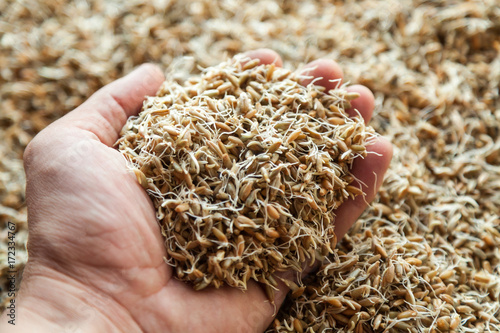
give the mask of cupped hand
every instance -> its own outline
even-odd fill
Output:
[[[138,113],[145,95],[154,95],[164,79],[162,72],[155,66],[147,64],[142,66],[127,76],[106,86],[97,92],[82,105],[45,129],[30,143],[25,153],[29,231],[28,251],[29,257],[17,302],[19,316],[16,328],[25,331],[44,331],[141,332],[263,332],[275,313],[275,307],[266,301],[265,293],[257,283],[250,282],[246,292],[227,287],[196,292],[188,285],[173,278],[171,267],[164,263],[165,252],[164,243],[151,201],[128,168],[120,153],[112,147],[128,117]],[[368,148],[372,153],[365,158],[356,160],[352,172],[365,185],[366,196],[347,201],[336,212],[336,233],[340,238],[365,209],[367,201],[371,201],[381,183],[392,154],[391,146],[385,139],[380,138]],[[329,89],[342,79],[342,72],[337,64],[330,60],[317,60],[305,66],[305,73],[322,80],[315,82]],[[372,93],[364,86],[351,86],[348,90],[360,92],[360,97],[352,102],[353,109],[348,111],[353,115],[361,114],[367,123],[373,113],[374,101]],[[246,55],[279,66],[283,65],[280,57],[273,51],[263,49],[250,52]],[[288,290],[283,286],[275,297],[276,306],[281,304]]]

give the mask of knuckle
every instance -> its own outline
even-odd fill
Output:
[[[25,169],[28,169],[33,163],[33,161],[37,153],[41,149],[40,145],[40,136],[42,132],[36,136],[29,142],[24,151],[23,156],[24,165]]]
[[[47,151],[51,144],[50,140],[51,136],[51,128],[46,128],[39,133],[29,142],[24,151],[23,156],[24,167],[26,171],[41,163],[42,161],[47,159]]]

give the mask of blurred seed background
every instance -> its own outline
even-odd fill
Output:
[[[143,62],[155,62],[173,76],[198,72],[196,66],[211,66],[237,53],[261,47],[272,48],[282,55],[285,67],[294,68],[322,56],[339,62],[345,73],[345,81],[367,85],[376,95],[376,109],[372,124],[376,130],[391,139],[395,147],[395,155],[382,190],[375,201],[339,246],[339,263],[357,257],[355,264],[342,266],[332,280],[334,284],[359,269],[355,286],[369,285],[371,294],[381,296],[382,302],[373,309],[363,307],[362,331],[406,330],[390,317],[400,317],[416,331],[445,331],[470,332],[500,329],[500,266],[500,105],[499,94],[500,72],[500,7],[497,0],[471,1],[420,0],[302,1],[148,1],[87,1],[9,0],[0,2],[0,273],[0,304],[7,302],[7,220],[17,224],[16,269],[21,272],[26,260],[27,219],[24,192],[23,150],[36,133],[80,104],[100,87],[124,75]],[[374,263],[367,260],[380,254],[378,268],[383,275],[391,266],[396,268],[394,280],[374,288],[368,269]],[[348,330],[349,325],[341,320],[335,323],[339,329]],[[408,289],[418,299],[408,301]],[[396,266],[406,261],[399,273]],[[406,316],[408,309],[418,313]]]

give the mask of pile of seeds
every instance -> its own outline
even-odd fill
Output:
[[[0,2],[0,227],[0,312],[9,302],[6,221],[17,223],[16,250],[16,271],[21,272],[27,259],[25,246],[27,231],[22,153],[29,140],[51,122],[78,106],[100,87],[128,73],[136,66],[148,61],[163,65],[175,63],[171,72],[179,74],[178,58],[189,56],[193,64],[205,67],[217,64],[227,56],[261,47],[269,47],[281,54],[286,68],[298,68],[305,62],[323,57],[337,60],[344,71],[346,80],[368,86],[376,96],[376,109],[370,124],[376,131],[391,139],[395,156],[376,200],[337,246],[340,255],[328,257],[340,267],[328,279],[332,290],[324,289],[324,294],[340,298],[343,307],[327,311],[339,312],[350,321],[359,314],[343,308],[349,304],[344,300],[359,302],[346,290],[338,289],[351,273],[357,276],[349,290],[365,286],[370,289],[370,297],[378,297],[374,315],[371,307],[362,306],[357,328],[366,332],[409,332],[399,321],[409,325],[417,332],[446,332],[446,323],[454,328],[457,314],[461,320],[455,333],[500,331],[500,192],[500,37],[500,13],[497,0],[439,0],[279,1],[267,0],[243,1],[174,0],[149,2],[88,0],[82,1],[23,0]],[[307,332],[310,313],[301,298],[287,300],[278,317],[283,331],[298,318]],[[378,258],[379,269],[364,279],[380,250],[371,246],[374,237],[387,254]],[[334,320],[323,316],[336,333],[348,331],[346,320]],[[396,274],[392,283],[376,284],[377,275],[391,270],[391,263]],[[407,303],[406,291],[413,291],[416,303]],[[308,284],[324,286],[322,274]],[[401,259],[408,263],[409,271],[398,269]],[[418,312],[414,317],[408,315],[408,309]],[[186,77],[199,73],[195,67]],[[428,245],[433,254],[424,256]],[[324,308],[316,304],[320,317]],[[357,260],[341,267],[354,256]]]
[[[350,100],[359,96],[340,87],[324,93],[324,88],[311,84],[304,86],[300,84],[301,76],[271,65],[259,65],[259,61],[237,57],[216,67],[207,68],[200,77],[188,80],[184,85],[166,81],[156,96],[147,99],[139,116],[130,119],[124,128],[118,148],[132,164],[138,180],[151,196],[165,237],[169,263],[174,267],[178,278],[191,281],[198,290],[210,286],[220,287],[223,283],[245,290],[249,279],[264,283],[271,299],[277,284],[274,272],[289,270],[301,271],[306,261],[323,260],[337,246],[333,228],[334,210],[348,198],[363,194],[349,170],[354,159],[367,156],[366,143],[376,135],[371,128],[365,126],[362,117],[349,118],[345,111],[350,107]]]
[[[283,308],[267,332],[303,332],[310,328],[314,332],[322,332],[327,329],[336,329],[343,332],[397,331],[408,332],[425,332],[425,329],[435,328],[442,332],[456,329],[462,320],[475,321],[474,313],[478,313],[479,318],[495,323],[496,319],[488,313],[488,308],[484,308],[472,298],[481,294],[476,291],[468,290],[470,297],[462,301],[454,298],[455,286],[466,278],[465,272],[451,269],[442,271],[435,265],[432,250],[422,236],[410,236],[405,244],[397,243],[398,235],[389,227],[381,221],[374,223],[374,228],[380,228],[385,236],[381,239],[367,229],[353,240],[347,235],[347,240],[355,242],[359,247],[350,254],[340,250],[319,268],[319,272],[304,279],[305,290],[291,283],[292,289],[297,289],[302,292],[289,294]],[[497,286],[488,272],[473,275],[474,283],[478,289],[495,295]],[[379,203],[377,209],[389,209]]]

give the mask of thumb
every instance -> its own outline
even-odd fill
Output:
[[[145,96],[155,95],[161,84],[165,79],[161,70],[158,66],[151,64],[143,64],[128,75],[105,86],[92,95],[88,100],[76,109],[68,114],[52,125],[69,127],[87,131],[95,135],[103,143],[108,146],[112,146],[118,138],[121,130],[128,118],[133,115],[137,114],[140,110]]]

